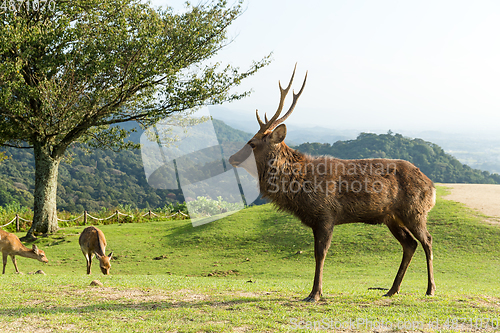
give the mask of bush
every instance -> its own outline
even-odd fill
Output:
[[[23,218],[28,220],[32,220],[33,213],[30,208],[23,206],[19,203],[14,201],[4,206],[0,206],[0,225],[6,224],[13,220],[16,214],[19,214]],[[15,232],[16,226],[14,222],[2,228],[9,232]],[[20,220],[20,228],[23,229],[30,228],[31,224],[28,225],[27,222]]]
[[[222,197],[219,197],[215,200],[205,197],[199,196],[197,199],[189,203],[189,213],[191,218],[211,216],[227,212],[236,210],[241,209],[241,203],[230,203],[222,200]]]

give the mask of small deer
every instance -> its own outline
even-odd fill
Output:
[[[314,302],[319,300],[322,294],[322,282],[324,261],[331,243],[334,226],[350,223],[385,224],[403,247],[403,258],[392,286],[385,296],[391,296],[399,292],[401,283],[418,243],[415,238],[422,244],[426,255],[428,279],[426,295],[433,295],[436,289],[433,274],[432,238],[426,227],[428,213],[435,204],[436,192],[432,181],[411,163],[403,160],[378,159],[345,160],[327,156],[319,157],[312,157],[290,148],[284,142],[287,127],[283,123],[293,111],[306,83],[307,73],[300,91],[293,95],[292,105],[284,116],[280,118],[286,96],[293,81],[295,69],[288,85],[284,90],[279,83],[281,94],[278,109],[272,118],[263,122],[256,111],[256,117],[261,128],[242,149],[230,157],[229,162],[233,167],[242,167],[258,179],[260,192],[274,203],[281,210],[290,212],[299,218],[303,224],[312,228],[314,237],[314,253],[316,264],[315,274],[312,291],[304,301]]]
[[[95,255],[99,260],[101,272],[105,275],[109,275],[110,267],[111,267],[110,263],[113,253],[112,251],[107,257],[105,254],[105,249],[107,244],[103,232],[94,226],[91,226],[84,229],[79,237],[79,241],[80,247],[85,258],[87,263],[87,274],[91,274],[91,269],[92,259]]]
[[[3,256],[3,270],[2,274],[5,274],[5,270],[7,262],[7,257],[10,256],[14,265],[16,273],[20,273],[17,264],[15,256],[18,255],[24,257],[35,259],[48,264],[48,260],[43,251],[37,248],[37,246],[33,244],[32,249],[30,249],[23,245],[17,236],[13,234],[0,229],[0,250]]]

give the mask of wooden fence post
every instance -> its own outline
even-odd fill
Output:
[[[149,219],[150,221],[152,217],[151,214],[151,210],[149,210]]]
[[[88,213],[85,209],[84,213],[84,217],[83,224],[86,225],[87,223],[87,213]]]
[[[117,223],[121,222],[119,220],[119,213],[117,209],[116,211]]]
[[[19,232],[20,231],[19,220],[19,216],[20,215],[16,214],[16,232]]]

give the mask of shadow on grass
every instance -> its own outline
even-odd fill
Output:
[[[31,306],[14,307],[0,310],[0,316],[5,316],[18,317],[35,314],[47,315],[52,314],[94,313],[98,311],[108,312],[113,311],[125,311],[129,310],[136,311],[149,311],[154,310],[158,311],[165,310],[186,308],[193,309],[200,309],[208,307],[231,307],[237,305],[254,304],[258,303],[263,304],[267,303],[272,304],[281,303],[285,305],[290,305],[296,303],[300,303],[307,304],[298,300],[288,300],[281,298],[268,298],[264,299],[254,298],[242,297],[226,301],[216,300],[164,301],[150,301],[138,302],[128,301],[117,303],[111,303],[105,302],[82,306],[53,306],[43,307],[43,303]]]

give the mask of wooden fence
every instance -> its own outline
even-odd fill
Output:
[[[72,222],[77,220],[83,217],[83,225],[86,225],[88,221],[88,217],[94,220],[101,221],[108,220],[116,216],[117,222],[118,224],[120,221],[120,216],[125,216],[134,218],[134,216],[120,212],[116,209],[115,213],[108,217],[104,218],[98,218],[91,215],[86,211],[79,216],[73,219],[68,220],[58,219],[56,220],[63,222]],[[180,214],[180,215],[187,217],[190,216],[184,213],[179,210],[179,211],[171,215],[165,216],[164,217],[160,215],[156,214],[150,210],[143,215],[139,215],[142,217],[149,216],[150,220],[153,216],[156,217],[169,218]],[[20,232],[20,227],[19,220],[26,222],[32,223],[33,221],[25,219],[16,214],[13,220],[1,226],[0,227],[4,227],[9,225],[15,222],[16,224],[16,232]]]

